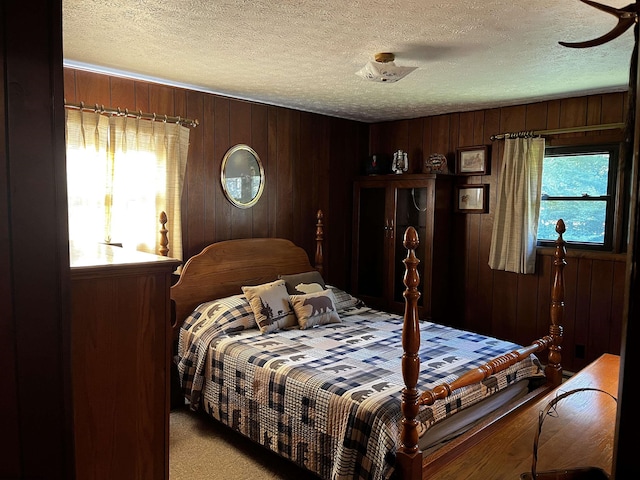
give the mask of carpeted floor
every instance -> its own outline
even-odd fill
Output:
[[[308,479],[319,480],[313,474],[282,458],[213,420],[184,407],[172,410],[170,418],[170,480],[250,480],[303,480]]]

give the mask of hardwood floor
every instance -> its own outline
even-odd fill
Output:
[[[618,404],[608,395],[589,389],[601,389],[613,396],[617,395],[619,365],[619,356],[606,354],[574,375],[555,390],[530,406],[504,419],[497,430],[484,442],[472,447],[464,454],[431,474],[439,480],[477,479],[508,480],[518,479],[522,473],[531,472],[535,434],[539,424],[539,415],[556,396],[566,392],[573,392],[556,403],[556,408],[544,417],[538,445],[537,473],[561,469],[572,469],[589,466],[598,468],[611,473],[616,410]]]

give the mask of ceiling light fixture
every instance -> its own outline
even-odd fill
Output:
[[[393,83],[403,78],[418,67],[408,67],[396,66],[394,62],[396,56],[392,53],[385,52],[383,53],[375,53],[375,62],[368,62],[363,68],[356,72],[356,74],[368,80],[379,82]]]

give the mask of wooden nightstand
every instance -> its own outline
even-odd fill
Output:
[[[605,354],[550,393],[531,405],[506,417],[496,425],[497,429],[481,443],[470,448],[463,454],[442,467],[431,471],[432,477],[441,480],[452,479],[512,480],[520,478],[520,474],[531,471],[533,446],[539,415],[551,400],[561,393],[580,388],[595,388],[603,390],[617,398],[620,356]],[[538,445],[537,472],[561,469],[572,469],[580,467],[599,467],[607,473],[611,473],[615,424],[617,404],[611,397],[600,392],[586,391],[567,396],[556,404],[557,417],[545,417]]]

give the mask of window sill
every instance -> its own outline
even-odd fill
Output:
[[[573,249],[570,247],[566,247],[566,254],[567,258],[583,258],[595,260],[603,260],[619,262],[627,262],[627,253],[618,253],[603,251],[599,251],[579,249]],[[552,256],[555,254],[555,247],[536,247],[536,251],[537,255]]]

